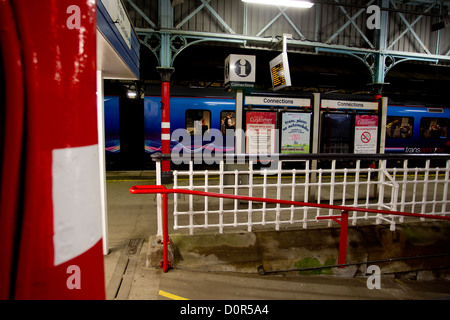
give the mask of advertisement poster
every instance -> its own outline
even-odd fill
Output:
[[[377,150],[378,123],[378,115],[357,115],[355,118],[355,129],[354,152],[356,154],[375,154]]]
[[[286,112],[282,113],[281,134],[281,153],[309,153],[310,139],[310,132],[311,114],[307,113],[290,113]]]
[[[276,112],[246,112],[246,153],[255,154],[270,154],[275,153],[275,148],[276,136],[275,132],[276,126]]]

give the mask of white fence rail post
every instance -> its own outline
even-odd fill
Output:
[[[157,203],[157,236],[162,236],[163,234],[162,215],[162,205],[161,198],[158,194],[156,197]],[[161,177],[162,173],[161,166],[161,161],[156,161],[156,183],[157,185],[161,185]]]

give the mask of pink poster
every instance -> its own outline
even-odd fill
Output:
[[[378,124],[378,115],[357,115],[355,118],[355,132],[354,149],[354,153],[365,154],[375,154],[377,150]]]
[[[276,128],[277,113],[273,112],[246,112],[246,153],[253,154],[268,154],[275,153],[276,136],[275,132]]]

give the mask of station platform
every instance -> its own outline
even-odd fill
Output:
[[[397,225],[396,231],[390,231],[387,225],[367,225],[349,228],[347,252],[347,268],[316,268],[337,264],[339,241],[339,227],[257,231],[249,232],[228,230],[223,234],[203,232],[192,235],[174,232],[169,224],[171,264],[173,268],[165,274],[159,266],[162,255],[162,245],[157,235],[156,216],[156,195],[131,195],[128,190],[135,185],[150,185],[156,182],[153,171],[136,171],[120,172],[107,172],[109,254],[104,257],[105,267],[105,280],[108,300],[175,300],[180,299],[203,300],[314,300],[318,299],[371,300],[450,299],[450,223],[439,221],[410,222]],[[370,290],[367,285],[370,274],[366,274],[369,265],[378,265],[380,272],[381,288]],[[387,261],[398,258],[408,258],[404,260]]]

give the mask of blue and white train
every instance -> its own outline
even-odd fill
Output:
[[[396,152],[405,153],[450,153],[449,129],[450,109],[446,108],[442,108],[410,106],[388,106],[387,114],[386,131],[385,152],[390,153]]]
[[[450,153],[449,127],[450,117],[450,109],[421,106],[403,106],[389,105],[387,111],[385,153]],[[203,125],[209,128],[221,129],[224,120],[229,113],[235,118],[235,99],[227,97],[171,97],[170,103],[171,125],[171,132],[182,127],[192,133],[195,129],[196,122],[204,120]],[[144,119],[145,153],[161,152],[161,98],[157,96],[146,96],[144,100]],[[106,154],[120,153],[119,112],[119,98],[115,96],[107,96],[105,100],[105,118]],[[192,141],[192,149],[198,149],[198,142]],[[178,143],[172,141],[172,148]],[[336,132],[341,132],[342,128],[337,128]]]

